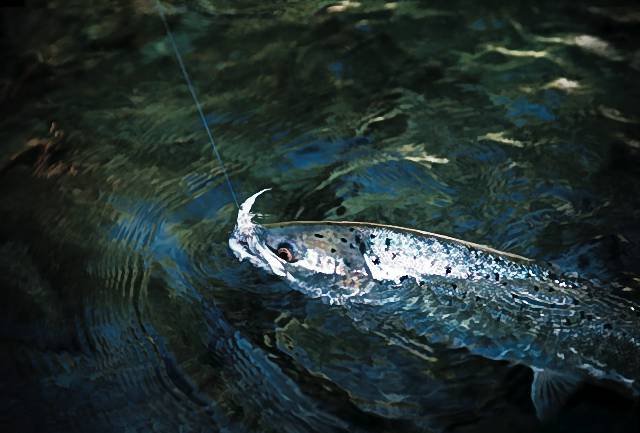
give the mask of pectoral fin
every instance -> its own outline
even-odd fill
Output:
[[[531,391],[531,397],[536,410],[536,414],[541,421],[549,418],[556,414],[562,407],[577,387],[579,383],[579,379],[573,376],[563,374],[550,370],[533,368],[534,376]]]

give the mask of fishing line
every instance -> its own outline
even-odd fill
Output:
[[[162,7],[159,0],[155,0],[156,7],[162,20],[164,26],[182,73],[197,109],[199,116],[206,131],[209,141],[222,169],[225,179],[234,202],[237,208],[240,207],[235,193],[221,157],[219,153],[211,131],[205,117],[194,87],[192,83],[172,33],[169,26]]]

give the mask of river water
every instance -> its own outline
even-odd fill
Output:
[[[49,7],[1,10],[4,64],[0,70],[0,155],[4,168],[0,177],[1,394],[0,427],[3,431],[74,432],[437,432],[640,431],[638,402],[607,386],[586,385],[548,424],[537,421],[529,396],[531,373],[527,368],[487,360],[438,346],[422,336],[382,331],[383,326],[364,326],[347,311],[289,290],[282,282],[236,260],[226,244],[237,212],[175,59],[153,1],[50,2]],[[275,189],[256,204],[265,221],[304,219],[362,220],[429,230],[553,263],[565,272],[596,280],[604,287],[638,300],[640,284],[640,49],[640,8],[564,1],[515,2],[431,1],[200,1],[164,3],[165,12],[240,201],[267,186]]]

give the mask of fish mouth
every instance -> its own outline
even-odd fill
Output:
[[[287,277],[288,273],[285,269],[281,260],[273,249],[267,245],[264,239],[265,230],[264,227],[253,222],[253,217],[257,216],[251,210],[258,196],[272,189],[267,187],[251,196],[243,202],[239,209],[236,224],[229,240],[229,247],[240,262],[246,259],[254,265],[280,276]]]

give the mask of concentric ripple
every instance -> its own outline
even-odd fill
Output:
[[[380,293],[381,307],[355,303],[344,309],[288,290],[282,282],[237,261],[226,247],[237,213],[151,2],[110,0],[93,3],[49,1],[50,8],[0,11],[4,67],[0,73],[0,312],[1,424],[3,431],[89,432],[146,431],[170,432],[485,431],[594,431],[604,424],[613,431],[633,431],[639,415],[627,395],[587,385],[552,425],[540,426],[529,398],[530,374],[525,368],[474,356],[463,349],[446,349],[441,342],[457,333],[436,326],[411,286]],[[547,0],[530,4],[458,0],[441,3],[416,1],[234,2],[165,2],[167,15],[240,201],[269,186],[275,189],[261,208],[263,221],[342,219],[385,223],[432,231],[557,264],[562,270],[594,281],[594,287],[637,299],[640,270],[639,190],[640,60],[635,42],[640,23],[636,5],[619,8]],[[491,301],[509,311],[525,306],[525,316],[549,305],[544,295],[519,298],[506,294]],[[580,320],[580,310],[553,298],[558,317]],[[604,297],[599,310],[614,308]]]

